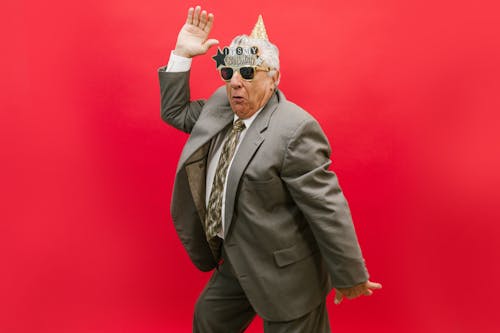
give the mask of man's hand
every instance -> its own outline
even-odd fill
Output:
[[[381,289],[382,285],[378,283],[372,282],[368,280],[368,281],[349,288],[341,288],[335,289],[336,293],[335,292],[335,297],[334,304],[340,304],[344,296],[345,298],[352,299],[363,295],[368,296],[373,295],[373,289]]]
[[[214,18],[212,13],[207,14],[205,10],[202,11],[200,6],[196,6],[196,8],[189,8],[186,22],[180,31],[178,35],[177,43],[174,52],[177,55],[189,58],[206,53],[210,47],[219,43],[216,39],[207,39],[212,27]]]

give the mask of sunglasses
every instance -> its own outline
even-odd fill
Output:
[[[256,71],[265,71],[267,72],[271,71],[271,67],[253,66],[244,66],[240,67],[222,67],[218,70],[223,81],[229,82],[233,76],[235,70],[238,70],[240,75],[244,80],[249,81],[253,80]]]

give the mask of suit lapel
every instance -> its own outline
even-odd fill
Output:
[[[206,175],[207,159],[210,147],[210,140],[232,121],[233,117],[233,113],[229,106],[220,106],[212,111],[207,109],[202,112],[182,152],[177,168],[177,174],[184,167],[195,206],[199,216],[204,225],[206,210],[205,202],[206,186]]]
[[[194,204],[198,212],[200,219],[204,222],[206,211],[205,204],[206,174],[207,158],[210,146],[208,142],[203,145],[186,161],[185,168],[186,173],[190,190],[192,194]]]
[[[234,158],[228,175],[226,192],[225,211],[224,221],[225,221],[224,233],[226,238],[232,221],[236,194],[240,180],[246,167],[253,157],[255,153],[265,139],[264,135],[269,123],[271,116],[277,107],[279,100],[279,93],[275,93],[271,98],[262,111],[257,116],[245,135],[238,149]]]
[[[177,174],[183,166],[196,159],[196,154],[197,150],[204,145],[209,143],[209,141],[233,120],[234,114],[228,104],[221,106],[217,106],[212,109],[207,109],[202,112],[185,145],[178,163],[177,170]]]

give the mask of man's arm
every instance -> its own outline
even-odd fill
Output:
[[[167,123],[183,132],[190,133],[196,122],[200,114],[205,100],[190,101],[189,76],[189,72],[163,72],[159,71],[158,75],[159,75],[161,99],[161,118]]]
[[[205,101],[201,100],[190,102],[189,78],[190,58],[200,55],[205,54],[211,46],[218,44],[218,41],[214,39],[208,39],[214,20],[213,14],[209,14],[199,6],[188,10],[186,22],[179,32],[175,49],[172,53],[168,66],[159,69],[159,75],[161,95],[161,116],[164,121],[173,126],[185,132],[190,133],[200,114]]]
[[[353,225],[349,208],[346,200],[340,188],[336,175],[328,169],[330,163],[330,149],[327,139],[317,122],[312,119],[307,119],[299,126],[288,144],[287,151],[282,170],[282,178],[299,208],[307,219],[312,230],[337,291],[336,304],[342,300],[341,294],[351,298],[372,293],[371,289],[379,289],[380,285],[368,281],[368,275]]]

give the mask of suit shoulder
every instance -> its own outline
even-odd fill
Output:
[[[225,87],[221,86],[215,90],[211,96],[206,100],[202,112],[202,117],[210,116],[215,113],[221,108],[225,108],[229,105],[229,101],[228,101]]]
[[[227,94],[226,91],[225,86],[220,86],[222,87],[217,88],[207,101],[207,103],[212,103],[216,105],[221,104],[228,104]]]
[[[318,122],[311,114],[301,107],[294,103],[288,100],[285,100],[280,102],[279,106],[273,116],[272,120],[275,124],[281,128],[281,132],[287,137],[291,137],[298,129],[306,124],[310,124],[314,126],[319,126]]]

